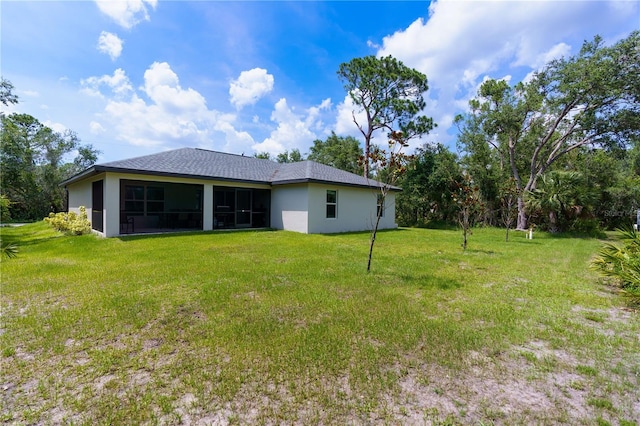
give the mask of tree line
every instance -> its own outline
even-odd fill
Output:
[[[488,79],[481,85],[476,97],[469,102],[469,110],[455,119],[459,131],[455,151],[439,143],[425,144],[406,157],[403,173],[395,183],[404,189],[397,197],[397,219],[401,226],[423,226],[468,223],[524,229],[534,225],[553,232],[566,231],[593,233],[602,228],[611,228],[632,222],[640,205],[640,45],[640,32],[636,31],[612,46],[605,46],[600,36],[585,42],[577,55],[551,61],[524,81],[511,86],[506,80]],[[355,138],[330,135],[325,141],[315,140],[307,159],[378,179],[386,177],[384,167],[372,168],[381,148],[370,145],[374,132],[402,137],[404,147],[411,138],[426,136],[436,123],[423,115],[424,95],[428,89],[427,77],[391,57],[369,56],[341,64],[338,75],[355,106],[352,119],[364,138],[364,151]],[[301,161],[304,156],[297,150],[279,155],[275,160],[281,162]]]
[[[1,168],[0,193],[1,221],[29,221],[40,220],[52,212],[65,211],[66,201],[66,194],[60,183],[67,178],[91,166],[97,159],[98,152],[90,145],[82,144],[76,133],[70,130],[56,132],[31,115],[15,113],[8,115],[1,111],[0,146],[0,162]],[[18,103],[18,97],[13,93],[14,88],[10,81],[2,78],[0,84],[0,102],[5,106]]]

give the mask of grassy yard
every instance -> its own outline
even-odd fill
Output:
[[[2,230],[3,240],[19,243],[19,256],[1,263],[0,385],[2,394],[0,420],[17,424],[484,424],[640,424],[640,314],[624,308],[625,301],[601,283],[586,266],[601,242],[591,239],[556,238],[540,233],[532,241],[517,233],[505,244],[503,230],[480,229],[470,238],[470,249],[462,252],[460,231],[404,229],[379,233],[371,274],[365,274],[369,234],[307,235],[285,232],[223,232],[101,239],[93,236],[63,237],[40,223]]]

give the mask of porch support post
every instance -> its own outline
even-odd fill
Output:
[[[204,188],[203,197],[203,230],[207,231],[209,230],[213,230],[213,185],[209,184],[205,184],[203,190]]]
[[[120,179],[108,173],[104,177],[104,235],[107,237],[112,237],[120,234]]]

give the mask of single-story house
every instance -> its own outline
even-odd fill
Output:
[[[63,182],[68,194],[68,211],[77,211],[84,205],[95,232],[107,237],[133,233],[246,228],[268,228],[289,230],[304,233],[331,233],[370,230],[375,220],[379,208],[384,212],[378,229],[395,228],[395,193],[401,189],[393,187],[384,200],[380,197],[382,183],[364,177],[311,161],[282,164],[268,160],[201,149],[183,148],[150,155],[95,165]]]

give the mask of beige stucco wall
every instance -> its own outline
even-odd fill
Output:
[[[79,209],[82,205],[85,207],[87,216],[90,222],[92,221],[92,183],[96,181],[102,180],[105,178],[105,174],[99,174],[86,180],[68,185],[67,189],[68,191],[68,208],[69,212],[74,212],[79,213]],[[95,231],[99,234],[103,235],[105,234]]]
[[[301,184],[289,186],[277,187],[272,189],[272,206],[271,228],[307,233],[334,233],[356,231],[364,231],[372,229],[376,219],[376,205],[378,190],[335,185],[313,184]],[[385,213],[380,222],[379,229],[389,229],[396,228],[395,217],[395,193],[389,193],[385,202]],[[326,218],[326,190],[337,190],[337,218]]]
[[[301,184],[297,185],[291,185],[284,187],[274,187],[271,191],[271,227],[275,229],[282,229],[304,233],[308,233],[308,193],[306,184]]]
[[[332,185],[309,184],[309,233],[334,233],[371,230],[375,224],[377,195],[379,190]],[[379,229],[396,228],[394,210],[395,212],[395,195],[391,193],[387,195],[385,213],[379,225]],[[336,218],[326,218],[326,190],[337,190],[337,211]]]
[[[92,194],[92,181],[84,181],[75,183],[68,186],[68,204],[70,212],[79,212],[79,207],[84,206],[89,217],[91,216]]]

